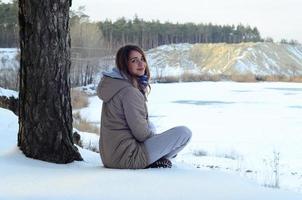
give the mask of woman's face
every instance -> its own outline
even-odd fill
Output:
[[[128,62],[128,69],[131,74],[137,76],[141,76],[145,74],[146,64],[146,62],[142,54],[141,55],[138,51],[132,50],[129,55]]]

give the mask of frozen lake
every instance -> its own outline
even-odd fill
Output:
[[[238,172],[257,181],[261,184],[272,186],[276,183],[274,170],[278,170],[278,175],[280,187],[302,191],[302,150],[301,146],[302,138],[302,83],[246,83],[224,82],[201,82],[199,83],[163,84],[152,85],[152,90],[148,101],[150,117],[160,132],[177,125],[186,125],[193,131],[193,137],[191,143],[177,159],[201,167],[213,168]]]
[[[300,117],[302,113],[302,84],[292,83],[245,83],[223,82],[202,82],[200,83],[162,84],[152,85],[152,89],[148,102],[150,117],[160,132],[176,125],[185,125],[192,129],[193,134],[192,145],[200,144],[201,147],[207,144],[231,145],[243,151],[242,153],[255,153],[260,151],[273,149],[282,151],[286,157],[298,158],[297,156],[302,159],[302,151],[299,151],[299,144],[302,140],[302,118]],[[257,148],[245,148],[248,146]],[[293,151],[299,154],[293,155]]]

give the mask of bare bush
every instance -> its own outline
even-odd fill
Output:
[[[11,59],[8,57],[2,57],[2,59],[0,61],[0,87],[8,89],[17,90],[19,89],[19,68],[20,52],[18,51],[17,50],[16,54],[13,59]]]
[[[84,92],[76,89],[72,89],[71,92],[71,104],[73,109],[79,109],[85,107],[89,106],[88,105],[88,95]]]
[[[197,157],[207,156],[208,154],[209,153],[205,150],[199,149],[200,150],[195,150],[193,151],[193,155]]]
[[[161,80],[158,80],[159,83],[168,83],[179,82],[180,81],[180,77],[178,76],[164,76],[166,77],[162,77]]]
[[[302,76],[294,76],[296,77],[291,77],[290,80],[292,82],[297,82],[301,83],[302,81]]]
[[[181,76],[181,80],[184,82],[195,82],[203,80],[200,78],[202,78],[200,74],[192,73],[188,72],[184,72]]]
[[[280,188],[280,152],[274,150],[273,153],[273,158],[263,159],[263,163],[264,163],[266,167],[266,171],[264,173],[262,178],[263,178],[264,185],[265,187],[276,188]]]
[[[18,90],[19,79],[18,72],[17,70],[11,69],[0,69],[0,87],[13,90]]]
[[[70,75],[71,83],[72,87],[81,86],[91,84],[96,81],[96,77],[100,70],[103,66],[103,60],[112,53],[106,48],[106,41],[105,41],[101,30],[98,23],[90,21],[88,16],[84,13],[85,9],[84,7],[80,7],[78,11],[72,11],[71,14],[70,26],[71,46],[71,64]]]
[[[256,78],[255,75],[251,74],[246,74],[244,75],[231,75],[230,78],[232,81],[241,82],[256,82]]]
[[[74,117],[73,123],[73,127],[80,131],[92,133],[99,134],[99,130],[98,126],[93,125],[92,123],[85,119],[81,117],[79,112],[75,112],[77,113],[73,114],[73,119]]]

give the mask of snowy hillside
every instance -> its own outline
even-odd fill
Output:
[[[158,81],[167,81],[169,77],[171,82],[180,81],[213,80],[223,80],[227,79],[238,80],[229,76],[250,76],[251,78],[246,81],[266,80],[262,78],[266,76],[277,77],[293,77],[302,76],[302,45],[293,45],[273,43],[251,43],[229,44],[217,43],[219,44],[177,44],[165,45],[146,51],[147,58],[149,63],[153,80]],[[18,53],[17,49],[0,49],[0,75],[5,72],[2,70],[10,67],[14,69],[18,68]],[[110,66],[100,64],[99,70],[111,67]],[[107,62],[108,65],[114,65],[113,57],[112,60]],[[99,79],[98,74],[95,74],[95,80]],[[13,72],[5,71],[6,75]],[[212,79],[208,79],[205,77],[212,77]],[[100,57],[100,63],[102,62]]]
[[[211,74],[212,75],[218,74],[229,75],[243,75],[250,74],[262,76],[282,75],[287,76],[293,76],[302,75],[302,45],[293,45],[270,43],[252,43],[230,44],[182,44],[166,45],[150,50],[147,52],[149,63],[152,69],[153,78],[164,76],[168,76],[186,73]]]

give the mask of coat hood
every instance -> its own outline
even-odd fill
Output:
[[[107,102],[121,90],[126,87],[132,87],[132,85],[126,77],[126,76],[121,73],[117,68],[113,68],[111,72],[103,72],[103,77],[98,86],[97,90],[97,94],[100,99],[104,102]]]

